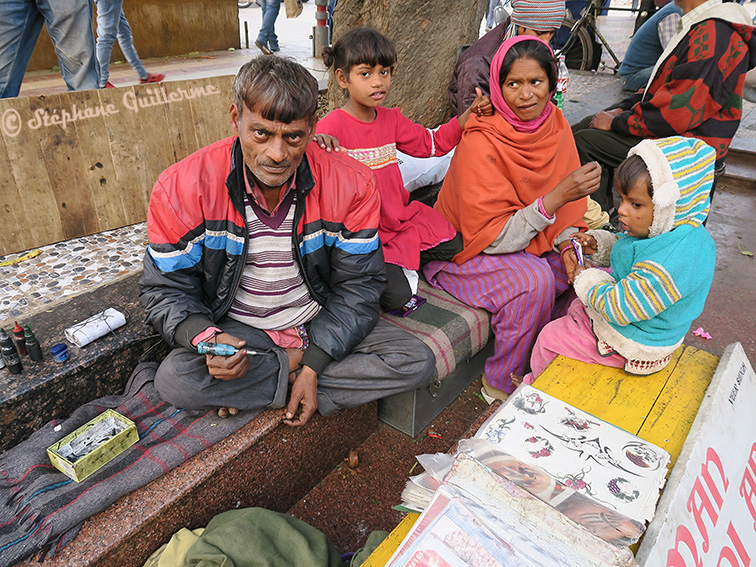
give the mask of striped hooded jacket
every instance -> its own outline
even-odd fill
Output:
[[[640,155],[648,168],[653,188],[654,215],[648,238],[638,238],[625,235],[618,238],[605,231],[589,231],[597,240],[600,249],[593,257],[594,264],[601,264],[610,255],[611,275],[599,269],[587,269],[576,277],[574,285],[577,295],[585,305],[598,341],[599,351],[607,354],[613,351],[634,362],[634,373],[645,374],[660,370],[668,361],[667,357],[680,346],[691,324],[701,313],[713,279],[715,263],[715,243],[702,224],[708,215],[710,204],[710,192],[714,176],[715,151],[700,139],[677,137],[642,141],[628,153]]]
[[[205,147],[165,170],[157,180],[151,196],[148,214],[149,245],[144,260],[144,273],[140,281],[140,298],[146,309],[147,318],[170,345],[191,348],[192,337],[226,317],[239,286],[246,257],[248,232],[244,211],[243,159],[238,139],[231,137]],[[379,313],[379,298],[386,285],[384,261],[377,231],[380,203],[372,171],[345,155],[327,153],[311,142],[296,173],[296,205],[292,249],[312,298],[324,306],[309,324],[310,345],[305,352],[303,362],[320,373],[330,361],[343,359],[375,326]]]

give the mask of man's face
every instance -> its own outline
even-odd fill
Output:
[[[267,120],[254,110],[249,109],[245,104],[242,114],[234,103],[230,111],[231,127],[234,134],[239,137],[244,161],[263,191],[272,189],[276,190],[283,186],[293,174],[301,162],[307,146],[311,140],[315,124],[315,120],[301,119],[289,123]]]

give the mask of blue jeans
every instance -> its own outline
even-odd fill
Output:
[[[636,92],[641,89],[645,89],[646,86],[651,76],[651,72],[653,71],[653,66],[651,66],[630,74],[620,76],[623,89],[627,91]]]
[[[0,98],[14,97],[18,95],[25,72],[44,22],[54,46],[63,78],[70,90],[98,89],[98,67],[95,55],[95,44],[92,29],[92,6],[90,0],[0,0]]]
[[[258,35],[257,41],[266,46],[272,49],[278,48],[278,38],[275,32],[275,22],[278,16],[280,9],[281,0],[260,0],[262,11],[262,26]]]
[[[132,32],[122,8],[123,0],[95,0],[97,7],[97,32],[96,53],[100,68],[99,87],[104,88],[109,78],[109,66],[113,45],[116,38],[128,63],[135,69],[140,79],[145,80],[149,75],[142,63],[134,46]]]

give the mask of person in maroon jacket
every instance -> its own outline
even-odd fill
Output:
[[[433,353],[423,342],[379,318],[379,298],[386,286],[385,266],[377,230],[381,204],[371,170],[343,153],[326,151],[313,141],[318,100],[317,82],[300,64],[284,58],[260,57],[242,66],[234,82],[235,101],[230,112],[232,136],[196,152],[161,173],[153,189],[148,214],[148,245],[139,292],[149,321],[174,348],[157,371],[155,386],[164,400],[182,409],[220,408],[221,417],[243,410],[286,407],[283,418],[288,425],[304,425],[317,408],[324,415],[428,384],[436,365]],[[230,357],[198,354],[198,342],[223,343],[239,349]]]

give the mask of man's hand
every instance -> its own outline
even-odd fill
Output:
[[[215,336],[214,342],[231,345],[242,350],[232,356],[228,357],[216,355],[206,355],[206,362],[210,375],[219,380],[230,380],[239,378],[245,375],[249,368],[249,357],[243,347],[247,345],[245,341],[227,333],[222,333]]]
[[[283,422],[290,426],[297,427],[305,425],[317,408],[317,375],[314,370],[307,366],[302,366],[301,370],[295,380],[292,387],[290,400],[287,406]]]
[[[611,124],[614,117],[622,113],[621,108],[616,108],[608,111],[600,111],[594,116],[589,125],[590,128],[608,131],[611,131]]]

